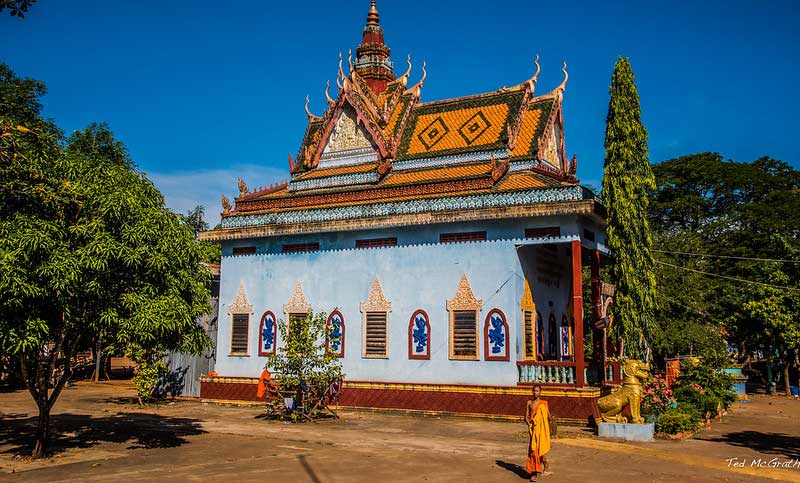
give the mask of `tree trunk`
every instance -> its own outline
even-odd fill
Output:
[[[47,457],[47,447],[49,432],[50,407],[46,402],[44,406],[39,405],[39,410],[38,423],[36,435],[36,444],[32,456],[35,459]]]
[[[96,348],[95,365],[94,378],[94,382],[99,382],[100,378],[101,363],[102,353],[102,340],[100,335],[98,335],[97,343]]]
[[[790,383],[789,376],[789,366],[790,364],[788,360],[784,363],[783,371],[785,391],[786,396],[791,397]]]

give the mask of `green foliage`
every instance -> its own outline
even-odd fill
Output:
[[[198,205],[181,217],[183,221],[193,232],[196,239],[201,231],[205,231],[209,229],[209,225],[204,219],[204,206]],[[205,263],[219,264],[221,259],[221,244],[204,241],[197,241],[203,253],[202,258]]]
[[[800,209],[800,173],[784,162],[765,157],[749,162],[726,161],[718,153],[698,153],[662,162],[653,166],[658,190],[652,195],[650,217],[656,245],[661,251],[657,255],[658,303],[657,317],[665,332],[653,345],[661,355],[695,354],[707,361],[724,357],[728,344],[737,347],[742,362],[757,352],[777,356],[786,374],[797,349],[797,289],[800,285],[800,263],[770,262],[757,259],[800,260]],[[764,287],[698,273],[704,272],[779,286],[792,287],[796,290]],[[711,256],[692,256],[685,253],[732,256],[740,258],[722,258]]]
[[[684,411],[680,407],[669,409],[658,418],[655,424],[655,431],[659,433],[674,434],[697,430],[699,421],[694,412],[690,411]]]
[[[724,371],[725,359],[717,360],[707,360],[687,359],[682,362],[680,375],[673,386],[675,398],[681,403],[687,403],[693,405],[703,413],[709,412],[712,417],[717,415],[720,409],[728,409],[736,399],[732,376]]]
[[[309,313],[305,319],[294,319],[288,324],[281,320],[278,325],[283,346],[278,348],[277,354],[268,359],[266,367],[271,370],[278,380],[282,391],[294,393],[296,403],[301,410],[291,414],[294,420],[298,420],[308,408],[303,408],[304,402],[308,401],[312,394],[318,394],[334,383],[345,378],[340,360],[328,351],[325,343],[327,314],[323,313]]]
[[[124,147],[105,125],[95,124],[63,141],[59,130],[39,116],[39,98],[45,87],[37,81],[17,78],[4,64],[0,66],[0,150],[0,294],[0,355],[18,358],[25,381],[42,414],[48,415],[70,374],[69,362],[76,351],[88,348],[102,334],[105,342],[119,347],[136,346],[153,351],[177,350],[197,354],[211,343],[195,319],[209,311],[207,283],[211,274],[201,265],[203,253],[189,228],[165,206],[162,195],[142,173],[135,171]],[[35,456],[45,455],[46,427],[39,435]]]
[[[655,376],[644,385],[641,405],[641,414],[649,416],[659,416],[676,403],[672,390],[667,385],[665,380],[659,376]]]
[[[602,191],[604,203],[607,209],[607,233],[608,245],[614,254],[610,269],[611,281],[616,284],[614,303],[611,308],[615,322],[620,328],[626,344],[626,352],[632,356],[640,356],[640,337],[650,340],[657,329],[654,320],[656,282],[651,252],[652,244],[648,218],[649,196],[655,188],[655,182],[648,159],[647,132],[641,120],[640,102],[629,60],[621,57],[616,63],[612,78],[605,136],[605,146],[606,150]]]
[[[165,352],[146,348],[133,344],[126,349],[126,355],[137,364],[136,372],[133,379],[140,405],[153,402],[162,396],[156,393],[159,381],[168,373],[168,365],[165,360]]]

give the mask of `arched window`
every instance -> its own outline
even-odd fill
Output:
[[[536,314],[536,331],[537,335],[536,339],[537,343],[537,359],[545,359],[545,349],[544,334],[545,334],[541,312],[537,311]]]
[[[450,325],[449,358],[453,360],[479,360],[478,331],[478,316],[482,306],[482,301],[475,298],[465,272],[461,279],[457,290],[453,298],[447,302],[447,309],[450,314]]]
[[[234,301],[228,308],[228,313],[231,317],[230,334],[230,349],[229,354],[235,356],[246,356],[249,352],[249,325],[250,319],[253,309],[253,305],[249,303],[245,290],[244,283],[245,282],[241,281]]]
[[[259,347],[258,356],[268,356],[275,355],[277,342],[277,322],[274,313],[270,311],[266,311],[262,316],[259,329]]]
[[[494,308],[486,316],[484,327],[484,359],[488,361],[509,361],[509,330],[505,315],[501,310]]]
[[[331,312],[327,320],[326,329],[326,345],[328,352],[340,358],[343,358],[345,354],[345,326],[344,317],[338,309]]]
[[[557,357],[558,353],[558,331],[556,325],[556,317],[552,312],[549,316],[548,325],[548,335],[547,339],[548,347],[548,355],[551,357]]]
[[[419,309],[413,313],[409,321],[408,334],[408,355],[409,359],[417,359],[430,360],[430,324],[428,314],[423,310]]]
[[[562,315],[560,331],[560,342],[561,356],[564,358],[569,358],[572,354],[572,333],[570,325],[569,320],[565,314]]]

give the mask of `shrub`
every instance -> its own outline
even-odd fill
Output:
[[[674,405],[675,401],[672,391],[667,385],[665,380],[659,376],[655,376],[645,385],[641,405],[641,414],[649,416],[658,416],[664,413],[670,406]]]
[[[716,416],[720,408],[728,409],[736,399],[736,395],[733,385],[733,377],[724,371],[724,367],[717,367],[716,361],[700,361],[696,359],[690,359],[682,362],[681,367],[681,374],[674,384],[674,394],[678,402],[690,403],[703,412],[709,411],[712,416]]]
[[[129,358],[137,364],[136,371],[133,380],[137,393],[138,400],[140,405],[152,402],[162,396],[157,390],[159,381],[168,371],[168,366],[164,358],[165,353],[158,351],[145,349],[137,345],[132,344],[125,350]]]
[[[695,431],[698,426],[698,419],[694,413],[685,412],[679,407],[669,409],[659,417],[655,424],[655,428],[656,432],[670,434],[676,434],[689,431]]]

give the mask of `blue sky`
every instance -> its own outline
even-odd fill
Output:
[[[94,121],[107,121],[137,162],[165,194],[169,205],[180,212],[203,203],[212,223],[218,220],[220,194],[236,195],[236,176],[242,176],[251,187],[269,184],[288,176],[287,153],[296,154],[307,122],[303,107],[305,96],[310,95],[312,112],[323,112],[325,81],[335,79],[339,52],[358,46],[369,0],[327,2],[312,0],[297,2],[174,0],[159,2],[88,0],[58,1],[40,0],[23,20],[0,15],[0,58],[20,74],[46,81],[45,113],[69,133]],[[578,154],[580,179],[598,186],[602,177],[604,127],[610,76],[617,55],[630,56],[637,79],[653,162],[695,152],[718,151],[728,158],[746,162],[766,154],[800,167],[798,108],[798,2],[710,1],[701,2],[571,1],[560,2],[445,0],[433,2],[377,1],[383,28],[399,72],[409,52],[415,64],[414,82],[424,59],[429,73],[421,97],[427,101],[484,92],[521,82],[532,74],[534,54],[540,53],[542,69],[536,91],[545,93],[562,82],[561,61],[568,61],[569,80],[564,103],[568,155]]]

